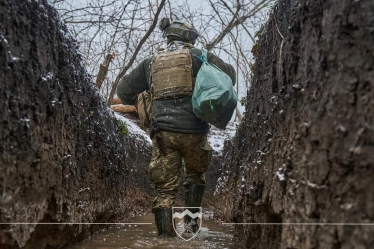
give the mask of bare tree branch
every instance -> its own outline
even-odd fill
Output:
[[[260,2],[255,5],[251,12],[247,15],[239,17],[234,16],[231,20],[226,26],[218,35],[215,39],[208,44],[206,44],[206,49],[209,50],[213,49],[219,42],[221,42],[224,37],[236,26],[242,23],[248,19],[249,18],[253,16],[262,9],[261,7],[269,0],[261,0]]]
[[[221,0],[222,3],[231,13],[233,15],[238,19],[240,18],[237,13],[234,13],[233,11],[228,5],[225,1]],[[243,22],[241,23],[240,23],[243,28],[251,39],[253,43],[255,43],[255,39],[254,38],[250,33],[247,28],[244,24]],[[237,1],[238,6],[239,5],[239,1]]]
[[[122,76],[136,64],[145,58],[155,53],[159,47],[165,45],[165,41],[161,37],[161,31],[155,29],[142,44],[139,43],[147,32],[161,0],[85,0],[81,1],[73,0],[47,0],[57,8],[61,17],[68,25],[71,33],[77,40],[84,62],[93,78],[97,75],[97,71],[106,55],[114,53],[120,55],[112,59],[107,75],[103,80],[100,90],[107,102],[115,91],[121,77],[118,78],[119,72],[124,72]],[[259,30],[261,25],[267,18],[268,12],[264,5],[275,0],[202,0],[193,3],[187,0],[166,0],[164,6],[159,14],[172,20],[178,19],[187,21],[198,31],[199,35],[195,46],[208,48],[234,66],[238,73],[237,91],[241,96],[245,96],[251,80],[252,56],[251,49],[253,45],[255,30]]]
[[[108,54],[105,59],[103,63],[100,66],[99,72],[96,81],[96,86],[100,89],[103,82],[107,74],[109,65],[112,59],[115,55],[114,53],[112,54]]]
[[[116,79],[112,87],[110,95],[107,102],[107,105],[110,106],[116,90],[118,84],[120,79],[125,75],[128,70],[132,65],[140,49],[149,36],[155,28],[158,21],[158,17],[164,5],[166,0],[162,0],[158,8],[151,26],[148,30],[147,32],[140,41],[127,65],[123,68],[116,78]]]

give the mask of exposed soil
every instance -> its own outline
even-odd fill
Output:
[[[153,197],[150,183],[146,177],[150,157],[149,144],[121,133],[115,117],[106,106],[82,64],[81,58],[77,52],[77,45],[57,16],[57,12],[44,1],[0,0],[0,180],[0,223],[21,222],[107,222],[124,219],[136,213],[148,211]],[[0,248],[60,248],[71,242],[79,240],[98,229],[98,226],[82,225],[17,225],[0,225]]]
[[[281,223],[329,222],[338,223],[374,223],[374,2],[370,0],[279,0],[259,41],[253,82],[247,98],[246,112],[235,138],[226,144],[224,155],[216,155],[207,174],[207,187],[203,207],[211,207],[215,203],[215,215],[230,222]],[[150,153],[150,144],[139,136],[122,134],[115,117],[108,109],[83,65],[77,50],[78,45],[60,22],[55,11],[44,1],[0,0],[0,107],[0,212],[0,222],[101,222],[122,221],[138,213],[149,212],[152,199],[152,186],[147,176]],[[374,248],[374,226],[314,226],[237,225],[237,231],[247,248]],[[0,225],[0,248],[61,248],[70,243],[81,240],[99,229],[98,225],[9,225]],[[217,178],[214,200],[210,198]]]
[[[123,134],[117,120],[108,108],[85,69],[77,49],[78,45],[58,18],[57,12],[44,1],[0,0],[0,110],[0,209],[0,223],[88,223],[92,222],[97,223],[119,222],[140,213],[148,213],[153,199],[153,187],[148,178],[148,168],[151,152],[150,144],[144,137],[134,134]],[[83,239],[100,229],[100,225],[36,225],[2,224],[0,228],[0,248],[61,248],[66,245]],[[212,195],[218,174],[217,170],[218,164],[215,158],[209,171],[207,193]],[[212,199],[207,197],[203,207],[212,206]],[[183,206],[183,188],[177,202]]]
[[[222,170],[223,174],[218,182],[216,193],[216,204],[222,218],[237,223],[303,223],[307,222],[358,223],[374,223],[374,217],[374,25],[374,2],[370,0],[353,1],[349,0],[279,0],[267,23],[259,44],[253,81],[247,97],[246,114],[234,140],[226,148]],[[305,226],[237,225],[239,235],[248,248],[374,248],[374,226]]]

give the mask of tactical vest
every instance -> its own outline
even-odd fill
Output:
[[[151,68],[152,70],[152,84],[153,98],[154,100],[161,99],[168,99],[181,97],[186,96],[191,96],[193,91],[194,84],[194,80],[192,77],[192,59],[190,54],[189,49],[183,49],[170,52],[162,52],[158,54],[155,58]]]

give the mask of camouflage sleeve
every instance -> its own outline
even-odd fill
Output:
[[[153,57],[151,57],[144,60],[135,68],[128,74],[123,77],[120,81],[117,87],[117,97],[121,100],[122,104],[129,105],[136,105],[137,95],[142,92],[149,89],[150,76],[151,64]]]

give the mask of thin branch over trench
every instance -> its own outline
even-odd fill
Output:
[[[132,65],[137,55],[144,43],[148,38],[155,28],[158,21],[158,18],[161,11],[166,1],[167,0],[162,0],[158,8],[154,18],[153,23],[139,43],[135,50],[135,51],[127,65],[122,69],[116,78],[111,90],[110,95],[107,101],[107,105],[110,106],[112,101],[119,82],[121,78],[125,75],[128,70]]]

